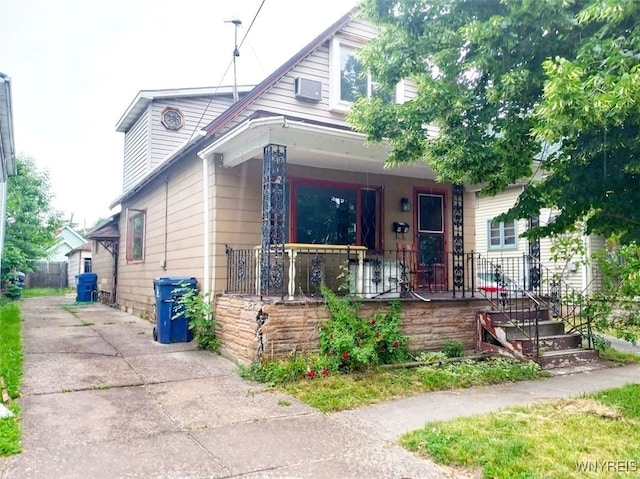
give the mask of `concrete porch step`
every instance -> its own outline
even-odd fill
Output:
[[[504,329],[508,340],[525,340],[531,337],[535,337],[535,323],[530,322],[516,324],[501,324],[496,326]],[[538,337],[560,336],[565,334],[565,326],[563,322],[559,321],[548,320],[538,322]]]
[[[539,321],[548,321],[550,316],[548,309],[542,309],[539,311],[532,309],[526,309],[524,310],[515,310],[506,312],[496,311],[488,311],[484,312],[491,318],[491,323],[497,326],[510,323],[514,320],[519,322],[528,321],[534,322],[536,317],[539,313]]]
[[[540,350],[546,352],[573,349],[580,349],[582,344],[582,336],[578,333],[568,333],[559,335],[541,336],[539,338],[539,342]]]
[[[544,352],[538,357],[536,361],[544,369],[564,368],[567,367],[597,361],[599,358],[597,351],[593,350],[587,350],[579,348],[570,349]]]
[[[578,333],[571,333],[567,334],[563,334],[543,336],[539,335],[539,347],[541,353],[548,352],[575,349],[580,349],[582,346],[582,336]],[[536,348],[535,339],[508,339],[512,343],[520,343],[522,352],[527,355],[536,355]],[[520,335],[523,332],[519,331]]]

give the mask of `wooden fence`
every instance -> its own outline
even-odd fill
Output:
[[[35,269],[33,272],[27,274],[25,280],[25,287],[28,288],[44,287],[57,288],[67,288],[67,261],[35,261],[33,262]]]

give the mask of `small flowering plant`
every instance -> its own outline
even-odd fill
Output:
[[[330,290],[323,287],[322,293],[326,301],[330,314],[330,318],[323,326],[320,333],[320,354],[333,358],[337,358],[338,363],[337,369],[342,372],[349,372],[353,370],[361,370],[373,365],[405,361],[408,356],[406,347],[407,339],[401,332],[400,304],[396,301],[392,301],[386,313],[377,312],[373,317],[361,318],[358,314],[359,304],[350,298],[339,298]]]

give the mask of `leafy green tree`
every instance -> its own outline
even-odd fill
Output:
[[[389,165],[426,160],[441,181],[483,185],[486,193],[494,193],[523,178],[532,178],[509,216],[525,218],[536,215],[543,206],[560,211],[552,224],[528,231],[529,235],[553,235],[569,230],[578,222],[585,221],[586,233],[619,234],[621,243],[629,243],[640,238],[640,201],[638,148],[640,113],[640,2],[628,0],[362,0],[362,13],[379,27],[381,34],[360,52],[364,66],[386,88],[407,77],[415,83],[418,96],[402,104],[387,104],[375,98],[357,100],[348,120],[373,141],[388,139],[392,148]],[[428,134],[427,125],[433,125],[437,134]],[[546,172],[534,177],[534,169]]]
[[[3,275],[14,268],[24,272],[29,272],[34,269],[28,260],[45,258],[48,250],[56,243],[55,232],[62,222],[60,213],[51,206],[52,193],[48,173],[38,169],[33,159],[26,157],[17,157],[17,175],[8,178],[7,191],[7,202],[6,233],[2,265]]]

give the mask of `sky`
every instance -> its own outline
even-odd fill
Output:
[[[237,84],[256,84],[268,75],[355,5],[356,0],[0,0],[0,71],[11,77],[15,147],[18,154],[34,158],[38,169],[49,172],[53,196],[52,205],[81,228],[89,228],[117,211],[108,207],[121,194],[124,133],[115,132],[115,125],[140,90],[198,87],[213,87],[233,84],[233,68],[229,68],[235,44],[234,18],[241,21],[237,31],[238,44],[246,36],[237,59]]]

